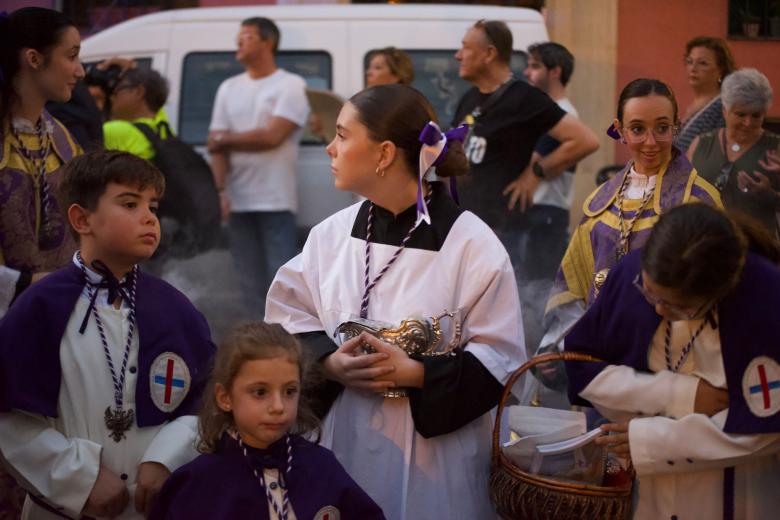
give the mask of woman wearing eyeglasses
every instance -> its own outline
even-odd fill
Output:
[[[626,167],[609,181],[597,188],[586,200],[583,207],[585,216],[573,235],[555,280],[545,315],[545,333],[538,353],[561,349],[563,337],[593,302],[614,264],[628,252],[642,247],[659,215],[681,204],[698,201],[720,206],[718,193],[711,185],[699,177],[685,156],[675,149],[672,144],[678,122],[678,114],[675,96],[667,85],[655,79],[637,79],[628,84],[620,94],[616,119],[607,133],[627,146],[633,156]],[[542,371],[542,380],[548,386],[560,389],[565,383],[560,372]]]
[[[778,235],[778,222],[775,214],[780,207],[778,193],[780,186],[780,136],[763,129],[763,122],[772,102],[773,92],[768,80],[762,73],[755,69],[742,69],[728,76],[723,83],[723,111],[727,127],[699,136],[691,145],[688,155],[698,172],[716,186],[721,192],[724,205],[729,210],[743,212],[758,220],[771,233]]]
[[[722,110],[721,87],[722,80],[736,69],[735,63],[731,52],[726,42],[721,38],[707,37],[698,37],[687,42],[684,62],[688,83],[692,90],[694,98],[685,110],[680,130],[675,139],[675,146],[683,152],[687,150],[694,138],[701,134],[725,126]]]
[[[567,364],[570,397],[576,404],[592,404],[613,423],[601,427],[612,434],[596,441],[619,455],[630,457],[637,474],[639,495],[634,519],[679,518],[726,518],[749,519],[776,518],[780,503],[780,353],[778,348],[780,296],[779,246],[763,229],[747,222],[736,222],[721,211],[699,203],[675,208],[660,218],[642,250],[630,253],[614,268],[598,299],[566,337],[565,350],[590,353],[606,363]]]

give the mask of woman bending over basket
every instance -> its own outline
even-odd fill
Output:
[[[763,519],[776,517],[780,504],[780,324],[780,247],[764,231],[749,223],[735,222],[722,212],[702,203],[676,207],[659,219],[642,250],[630,253],[614,268],[595,303],[566,337],[565,350],[589,353],[607,363],[567,364],[570,397],[576,404],[592,404],[613,423],[602,427],[613,434],[598,440],[612,451],[631,458],[638,478],[639,498],[635,518]]]

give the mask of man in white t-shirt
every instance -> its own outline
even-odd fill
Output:
[[[243,279],[242,287],[247,310],[254,315],[263,316],[265,296],[276,271],[297,252],[297,234],[295,218],[297,207],[296,165],[302,128],[307,119],[309,111],[304,78],[276,67],[275,56],[281,38],[277,26],[267,18],[256,17],[244,20],[238,33],[236,59],[245,66],[245,72],[224,81],[217,91],[210,127],[208,146],[216,185],[219,191],[223,217],[229,220],[231,248],[236,265]]]
[[[521,242],[522,258],[518,267],[524,280],[545,280],[550,281],[554,278],[569,242],[569,213],[573,198],[572,182],[576,165],[558,175],[543,172],[535,167],[541,158],[555,150],[561,144],[549,135],[544,135],[537,143],[527,170],[527,192],[523,195],[532,202],[526,209],[527,225],[523,226]],[[553,42],[544,42],[531,45],[528,50],[528,64],[524,74],[530,84],[545,92],[566,112],[577,117],[577,111],[566,96],[566,87],[574,69],[574,57],[564,46]]]

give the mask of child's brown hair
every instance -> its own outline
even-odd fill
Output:
[[[293,429],[293,433],[303,434],[319,429],[319,421],[311,409],[307,401],[308,391],[313,385],[309,362],[299,342],[280,325],[261,322],[252,322],[240,326],[222,343],[215,356],[213,370],[199,417],[199,426],[200,440],[197,449],[203,453],[214,453],[223,433],[234,426],[232,413],[221,410],[216,401],[216,384],[222,385],[226,390],[230,389],[242,365],[248,361],[286,356],[289,361],[298,364],[301,387],[296,424]]]
[[[126,152],[101,150],[75,157],[65,165],[59,191],[66,209],[74,203],[90,211],[96,211],[100,197],[104,194],[109,183],[131,186],[144,190],[149,187],[153,188],[161,199],[165,190],[165,180],[163,175],[153,164],[146,160]]]

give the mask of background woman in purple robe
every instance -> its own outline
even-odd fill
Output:
[[[65,128],[43,109],[47,101],[68,101],[76,82],[85,74],[79,60],[80,38],[76,27],[60,13],[49,9],[31,7],[17,10],[10,14],[0,13],[0,319],[4,316],[12,300],[35,280],[67,263],[77,247],[52,193],[59,180],[62,165],[81,150]],[[19,517],[24,494],[0,467],[0,519]]]

